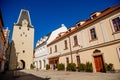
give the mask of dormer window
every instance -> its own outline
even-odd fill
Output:
[[[80,22],[79,24],[76,26],[80,26]]]
[[[100,15],[102,13],[100,12],[96,12],[92,14],[91,14],[90,18],[91,16],[91,19],[93,19]]]
[[[85,20],[81,20],[83,21],[80,21],[76,24],[78,27],[85,23]]]
[[[68,30],[71,31],[71,29]]]
[[[93,19],[97,17],[95,13],[92,17]]]

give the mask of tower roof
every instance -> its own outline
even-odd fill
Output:
[[[31,23],[30,14],[29,16],[29,11],[27,10],[21,9],[21,10],[17,23],[14,25],[22,26],[22,20],[26,19],[28,22],[28,26],[26,27],[33,27]]]

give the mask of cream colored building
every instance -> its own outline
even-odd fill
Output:
[[[34,27],[32,26],[30,17],[29,12],[28,10],[24,10],[22,9],[19,16],[17,23],[14,24],[13,28],[12,41],[11,48],[10,52],[11,50],[10,61],[10,69],[20,68],[23,69],[30,69],[30,66],[33,62],[33,48],[34,44],[33,46],[34,42]]]
[[[120,70],[120,5],[116,5],[118,6],[111,7],[101,12],[96,12],[92,14],[91,14],[89,19],[84,21],[80,21],[75,24],[77,25],[72,27],[65,33],[63,33],[59,35],[56,39],[49,44],[48,45],[49,56],[52,56],[52,58],[49,58],[49,64],[52,64],[53,61],[56,66],[59,63],[64,63],[66,67],[67,65],[67,63],[72,63],[70,62],[76,63],[77,66],[80,63],[84,63],[88,62],[88,61],[92,63],[94,73],[95,72],[103,72],[104,70],[104,63],[112,63],[115,70],[118,71]]]

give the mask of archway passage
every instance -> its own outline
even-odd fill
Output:
[[[22,64],[21,67],[23,69],[25,69],[25,61],[24,60],[20,60]]]

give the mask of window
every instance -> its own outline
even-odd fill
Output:
[[[91,28],[93,29],[90,29],[91,40],[97,39],[95,28]]]
[[[117,48],[118,53],[119,61],[120,59],[120,47]]]
[[[80,26],[80,23],[77,25]]]
[[[24,36],[27,37],[27,35]]]
[[[80,63],[80,56],[76,56],[77,64],[78,67]]]
[[[55,52],[57,52],[57,45],[55,45]]]
[[[112,23],[114,28],[115,33],[116,32],[120,31],[120,17],[116,17],[118,18],[112,19]]]
[[[18,28],[21,29],[21,27]]]
[[[92,17],[93,19],[97,17],[95,13]]]
[[[52,54],[52,48],[50,46],[50,54]]]
[[[28,30],[29,32],[29,27]]]
[[[22,34],[19,35],[22,36]]]
[[[46,62],[47,61],[43,60],[44,64],[44,69],[46,66]]]
[[[23,53],[25,53],[25,50],[23,50]]]
[[[67,65],[69,62],[69,58],[67,56],[66,61]]]
[[[41,61],[41,59],[39,62],[40,65],[39,66],[41,70],[41,63],[42,65]]]
[[[67,44],[67,40],[64,41],[65,47],[65,49],[68,49]]]
[[[74,46],[77,46],[78,44],[77,36],[74,36]]]
[[[22,42],[22,46],[24,43],[25,42]]]
[[[22,33],[25,34],[25,32]]]

